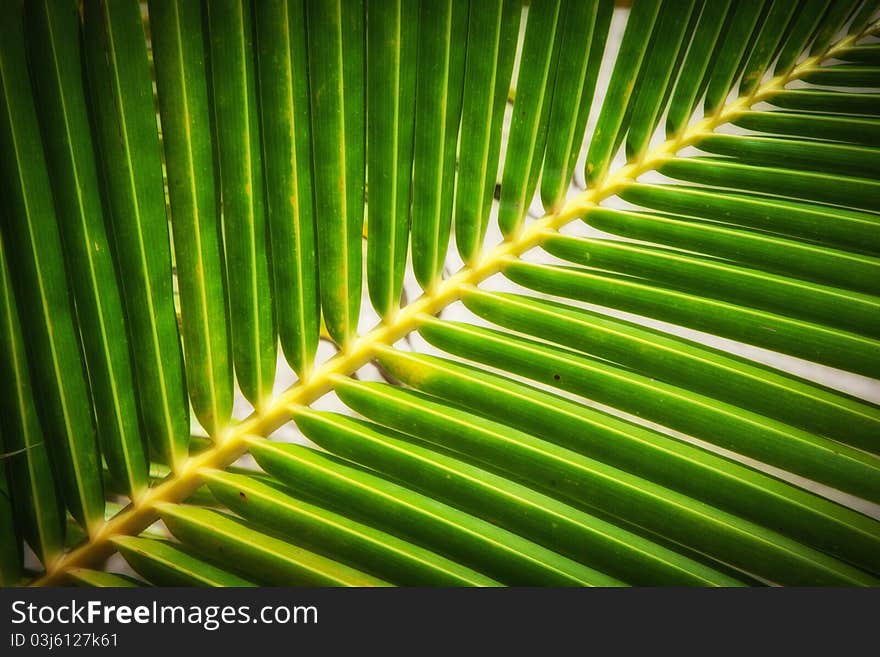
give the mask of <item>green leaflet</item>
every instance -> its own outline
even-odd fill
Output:
[[[234,563],[241,573],[259,583],[292,586],[302,585],[321,586],[370,586],[385,585],[383,581],[337,562],[254,530],[245,524],[226,515],[213,511],[177,505],[163,504],[157,507],[161,517],[172,533],[187,546],[208,559],[224,563]]]
[[[0,435],[0,488],[0,536],[3,536],[3,540],[0,544],[0,586],[12,586],[17,584],[21,578],[23,557],[21,548],[22,543],[14,516],[12,494],[3,462],[8,458],[3,441]]]
[[[766,196],[749,196],[713,188],[636,184],[630,183],[619,193],[623,199],[642,206],[688,216],[697,221],[711,221],[757,229],[761,231],[815,242],[820,245],[880,255],[880,218],[875,214]]]
[[[384,348],[379,355],[380,362],[396,377],[408,385],[475,413],[643,478],[776,530],[804,543],[876,572],[878,567],[877,556],[878,526],[876,521],[793,486],[695,446],[561,397],[480,369],[443,359]]]
[[[741,0],[733,4],[724,35],[717,46],[717,56],[714,60],[707,82],[706,96],[704,102],[704,111],[707,116],[721,107],[735,84],[742,64],[744,66],[751,45],[750,38],[769,0]]]
[[[835,59],[839,59],[844,61],[855,62],[875,66],[880,65],[880,45],[873,43],[868,43],[851,46],[843,50],[836,52]]]
[[[801,79],[814,84],[838,87],[852,87],[859,88],[880,86],[880,66],[868,66],[857,64],[846,64],[833,66],[813,67],[803,72]]]
[[[322,504],[407,540],[444,555],[506,584],[519,585],[606,586],[620,584],[616,580],[524,539],[510,532],[443,503],[304,447],[253,441],[251,452],[262,467],[294,490],[320,499]]]
[[[880,174],[880,154],[875,148],[828,142],[817,142],[800,139],[714,134],[708,134],[695,144],[703,151],[732,157],[745,164],[814,171],[834,175],[876,179]]]
[[[493,0],[493,2],[472,2],[470,6],[467,53],[462,102],[460,141],[470,147],[460,149],[455,204],[455,238],[458,251],[464,261],[470,263],[481,254],[497,177],[504,115],[516,51],[522,5],[514,0]]]
[[[422,289],[431,290],[437,283],[441,275],[449,238],[453,201],[456,147],[461,114],[468,22],[469,0],[420,0],[414,134],[412,161],[411,251],[413,271]]]
[[[374,308],[381,317],[391,317],[399,309],[407,254],[411,184],[418,28],[418,0],[392,0],[388,2],[367,1],[367,147],[370,176],[369,185],[367,257],[367,275],[370,297]]]
[[[790,0],[773,0],[768,12],[763,18],[749,56],[745,63],[739,89],[740,95],[747,95],[751,93],[757,88],[773,58],[777,53],[779,44],[785,34],[788,25],[797,10],[803,11],[805,9]]]
[[[865,0],[854,16],[850,29],[850,33],[859,33],[868,28],[871,22],[878,20],[877,12],[880,7],[880,3],[876,0]]]
[[[509,474],[554,496],[581,506],[597,507],[697,550],[743,570],[783,583],[836,582],[840,584],[873,583],[873,578],[847,565],[746,521],[532,436],[443,404],[419,394],[400,390],[392,386],[348,381],[338,389],[343,400],[357,411],[392,428],[418,436],[490,469]],[[703,584],[730,585],[736,582],[727,577],[702,571]],[[425,333],[433,340],[437,333]]]
[[[273,278],[275,319],[282,348],[288,362],[301,377],[311,369],[318,341],[320,317],[315,229],[314,198],[312,179],[312,154],[304,4],[302,0],[262,0],[254,4],[261,127],[266,185],[266,203],[271,246],[269,260]]]
[[[576,560],[618,577],[625,575],[634,585],[729,585],[737,583],[680,555],[520,484],[425,447],[421,441],[415,442],[398,433],[336,414],[322,414],[306,411],[297,415],[297,423],[312,440],[333,453],[350,459],[418,489],[424,493],[510,530]],[[346,380],[338,389],[343,398],[360,398],[361,387]],[[376,405],[395,404],[394,398],[381,399],[384,386],[370,387]]]
[[[3,238],[0,234],[0,331],[0,391],[10,410],[0,414],[0,427],[5,455],[0,462],[6,464],[9,478],[9,489],[15,494],[17,511],[24,536],[44,565],[50,565],[62,549],[64,539],[63,506],[58,497],[43,432],[35,404],[33,386],[26,358],[25,346],[14,297]]]
[[[131,350],[142,430],[151,450],[151,458],[162,459],[178,468],[187,454],[189,423],[182,355],[172,296],[171,259],[163,186],[161,154],[152,95],[152,82],[142,19],[137,1],[104,2],[88,0],[84,4],[83,44],[93,120],[92,124],[98,152],[106,207],[105,220],[112,235],[116,267],[121,285],[130,345],[138,345]]]
[[[830,0],[805,0],[795,17],[788,34],[784,36],[774,71],[775,75],[788,74],[795,65],[819,26]]]
[[[557,257],[594,269],[638,278],[659,286],[688,292],[706,299],[717,299],[741,305],[848,331],[874,339],[880,338],[880,298],[734,265],[651,246],[642,246],[614,240],[576,238],[553,235],[544,240],[544,248]]]
[[[719,39],[722,35],[731,0],[704,1],[703,6],[676,83],[669,106],[666,122],[666,137],[671,138],[679,135],[692,115],[707,80],[707,73],[712,62],[712,54]]]
[[[307,0],[306,4],[312,144],[312,155],[321,299],[324,321],[331,336],[342,348],[346,348],[356,333],[361,300],[362,232],[364,212],[365,158],[365,94],[364,83],[365,45],[363,0]]]
[[[880,94],[872,93],[846,93],[822,91],[810,89],[799,89],[777,91],[768,97],[767,101],[773,105],[790,110],[802,110],[832,113],[876,116],[880,115]]]
[[[244,396],[257,408],[271,397],[277,356],[268,255],[268,239],[256,83],[252,3],[248,0],[210,0],[205,4],[209,29],[209,58],[211,74],[211,99],[214,115],[214,141],[217,149],[225,243],[226,267],[231,276],[228,288],[231,336],[236,378]]]
[[[121,297],[105,227],[82,75],[78,15],[73,4],[45,1],[29,4],[25,17],[25,27],[36,103],[56,205],[56,214],[71,285],[95,411],[98,439],[111,473],[130,497],[138,499],[147,488],[147,456],[140,431],[134,379]]]
[[[194,557],[176,545],[163,540],[127,537],[118,537],[113,539],[115,545],[126,560],[136,571],[153,583],[164,586],[200,586],[205,587],[224,586],[241,587],[254,586],[250,582]]]
[[[811,200],[863,210],[875,211],[880,210],[880,182],[868,179],[801,171],[784,168],[757,166],[736,163],[726,160],[691,158],[687,159],[666,159],[656,168],[659,172],[672,178],[694,183],[724,187],[737,190],[747,190],[802,200]]]
[[[670,87],[675,83],[675,76],[678,71],[678,54],[685,45],[685,39],[695,7],[695,0],[676,1],[664,3],[655,28],[657,39],[644,65],[644,78],[635,98],[626,144],[627,160],[638,160],[646,151],[665,105]]]
[[[211,125],[202,10],[198,3],[179,3],[172,0],[149,0],[149,8],[165,160],[167,171],[175,256],[181,300],[182,330],[188,391],[195,414],[210,436],[216,436],[227,424],[231,415],[233,378],[223,248],[215,182]]]
[[[610,0],[594,0],[590,2],[566,2],[560,19],[559,52],[552,104],[548,124],[546,149],[541,177],[541,199],[547,211],[557,211],[561,206],[570,183],[574,167],[583,139],[586,120],[594,97],[595,88],[614,5]]]
[[[879,342],[865,337],[728,303],[668,289],[609,274],[576,269],[544,266],[508,260],[503,269],[506,276],[515,282],[541,292],[602,305],[659,319],[818,362],[876,378],[880,372]]]
[[[830,46],[837,33],[854,11],[854,3],[850,0],[831,0],[827,11],[823,16],[817,32],[810,48],[810,55],[815,55],[824,51]]]
[[[40,418],[55,470],[61,480],[65,502],[80,524],[93,533],[103,521],[104,503],[90,397],[80,352],[79,340],[67,284],[63,252],[52,201],[52,193],[27,73],[22,27],[18,20],[7,20],[0,23],[0,172],[6,182],[3,231],[4,247],[19,309],[22,335],[28,335],[28,361],[35,398],[40,405]],[[16,8],[10,7],[6,11],[11,17],[20,15]]]
[[[699,22],[700,16],[706,4],[706,0],[696,0],[693,8],[690,14],[687,25],[684,30],[685,36],[675,54],[675,62],[673,66],[673,71],[669,81],[665,86],[660,103],[661,112],[655,119],[655,128],[657,128],[661,122],[663,114],[668,112],[668,103],[670,102],[676,81],[680,74],[685,58],[687,54],[688,46],[696,29]],[[658,33],[658,38],[661,38],[662,33]],[[658,140],[662,143],[663,139]]]
[[[880,454],[880,408],[817,386],[775,370],[675,337],[587,311],[519,295],[495,294],[470,288],[462,299],[471,311],[497,325],[547,340],[608,361],[659,380],[692,390],[876,454]]]
[[[741,127],[760,132],[780,135],[805,136],[815,139],[823,139],[847,142],[864,146],[880,147],[880,120],[869,118],[772,111],[745,111],[732,119],[732,123]],[[817,92],[801,92],[805,93],[819,93]]]
[[[785,275],[873,295],[880,293],[880,259],[869,256],[774,236],[766,233],[736,228],[709,221],[700,222],[683,217],[620,211],[601,207],[592,209],[584,216],[584,220],[592,227],[614,234],[678,248]]]
[[[708,442],[873,501],[880,500],[880,458],[733,405],[609,364],[605,361],[580,355],[572,351],[516,337],[509,333],[460,324],[432,320],[421,327],[420,333],[434,345],[456,355],[554,386],[630,413]]]
[[[591,46],[589,54],[590,64],[583,85],[583,92],[575,123],[573,144],[568,163],[568,171],[573,172],[580,154],[584,138],[584,134],[595,96],[598,78],[613,15],[615,3],[611,0],[599,0],[598,11],[595,22]],[[553,148],[551,143],[546,162],[553,162]]]
[[[633,95],[627,103],[620,119],[620,126],[611,149],[612,161],[619,154],[621,145],[625,145],[626,138],[635,107],[638,100],[638,91],[647,81],[648,67],[653,51],[664,46],[664,40],[657,28],[662,12],[663,5],[661,3],[661,11],[650,34],[648,43],[643,58],[643,65],[639,68],[637,77],[629,82],[633,90]],[[624,148],[624,156],[627,153]]]
[[[518,233],[533,196],[544,155],[553,89],[563,28],[558,25],[560,15],[568,17],[568,1],[546,0],[530,6],[525,31],[507,149],[502,177],[498,216],[498,224],[505,237],[510,238]]]
[[[628,20],[619,55],[615,62],[613,74],[603,102],[597,124],[590,143],[585,169],[585,176],[589,186],[596,186],[603,180],[614,154],[614,144],[618,142],[618,134],[627,128],[622,124],[624,113],[622,109],[628,106],[633,90],[633,80],[638,76],[660,8],[660,0],[645,0],[634,5]]]
[[[212,471],[207,477],[212,492],[233,511],[250,520],[278,531],[314,550],[329,554],[355,567],[401,585],[418,586],[464,586],[469,585],[492,586],[497,582],[453,561],[382,531],[284,493],[281,489],[247,476]]]
[[[71,568],[68,572],[68,579],[76,586],[92,588],[126,588],[147,586],[147,584],[130,576],[82,568]]]

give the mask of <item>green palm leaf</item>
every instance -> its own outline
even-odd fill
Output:
[[[877,585],[880,577],[880,295],[880,162],[878,6],[874,0],[706,2],[636,0],[629,9],[598,1],[334,0],[164,0],[2,2],[0,33],[0,381],[0,582],[87,586],[418,585],[467,586],[530,585]],[[123,557],[111,573],[100,568],[115,551]]]

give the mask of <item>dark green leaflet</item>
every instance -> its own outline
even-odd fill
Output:
[[[604,208],[595,208],[583,218],[591,226],[611,233],[697,252],[769,271],[874,295],[880,294],[880,259],[873,257],[738,228],[708,221],[700,222],[681,217],[626,212]]]
[[[661,111],[655,121],[655,129],[660,123],[664,113],[668,113],[668,105],[671,99],[675,84],[679,76],[687,54],[688,46],[692,39],[694,32],[697,28],[702,11],[706,4],[706,0],[696,0],[694,7],[690,14],[689,20],[685,29],[685,36],[676,52],[675,61],[673,65],[673,72],[668,84],[664,88],[662,97],[660,101]]]
[[[367,96],[368,100],[367,139],[368,167],[370,172],[368,214],[367,275],[370,298],[374,308],[381,317],[389,317],[399,309],[407,254],[412,164],[418,25],[418,0],[393,0],[386,2],[367,2]]]
[[[807,545],[811,545],[871,570],[877,571],[877,544],[880,538],[876,521],[810,493],[700,448],[558,396],[486,371],[444,359],[384,348],[378,354],[382,364],[402,382],[478,414],[682,493],[781,532]]]
[[[876,149],[839,143],[819,142],[798,139],[716,134],[707,134],[695,143],[701,150],[711,153],[733,157],[744,163],[815,171],[848,176],[875,179],[880,176],[880,158]]]
[[[709,299],[718,299],[741,305],[848,331],[876,339],[880,337],[880,298],[787,277],[770,274],[758,269],[753,269],[652,246],[643,246],[614,240],[596,239],[582,239],[558,235],[548,237],[542,246],[553,255],[590,268],[651,281],[658,286],[680,290]]]
[[[187,455],[189,423],[182,356],[173,302],[170,248],[163,187],[161,154],[153,102],[151,75],[140,8],[135,0],[113,2],[85,1],[83,36],[95,138],[100,155],[107,224],[112,234],[116,265],[122,288],[130,343],[138,348],[131,349],[143,432],[150,446],[152,458],[163,459],[177,468]]]
[[[551,346],[504,332],[467,325],[432,320],[419,330],[432,344],[453,354],[523,376],[594,400],[679,431],[872,501],[880,500],[880,458],[829,439],[811,434],[756,413],[609,364],[605,361],[580,355],[570,350]]]
[[[3,238],[0,234],[0,390],[9,405],[9,411],[0,414],[0,431],[3,442],[1,463],[7,463],[10,489],[14,493],[24,536],[44,565],[48,566],[61,551],[64,539],[63,506],[58,498],[44,435],[37,413],[32,382],[26,358],[25,347],[14,296]]]
[[[367,525],[286,494],[281,488],[251,477],[212,471],[207,478],[212,491],[232,510],[246,518],[279,531],[311,549],[330,553],[349,564],[400,585],[427,586],[498,585],[495,581],[477,572],[425,549]]]
[[[552,267],[508,260],[503,267],[504,274],[515,282],[538,291],[607,306],[652,317],[807,359],[876,378],[880,372],[879,341],[842,331],[716,300],[709,299],[606,273],[570,268]]]
[[[839,59],[844,61],[855,62],[876,66],[880,65],[880,44],[872,43],[855,45],[835,53],[835,59]]]
[[[846,114],[880,115],[880,94],[872,93],[849,93],[831,92],[808,89],[779,91],[768,97],[767,102],[778,107],[787,109],[815,111]]]
[[[650,208],[686,215],[700,221],[716,221],[729,224],[749,227],[798,239],[812,240],[820,244],[880,255],[880,233],[876,229],[880,224],[880,219],[875,214],[769,197],[743,195],[708,187],[692,187],[661,185],[629,184],[621,191],[621,197],[630,202]]]
[[[555,302],[541,301],[518,295],[497,294],[470,289],[463,298],[466,306],[476,314],[497,325],[530,335],[543,338],[671,384],[695,391],[876,454],[880,453],[880,408],[761,365],[679,338]]]
[[[271,396],[277,357],[275,330],[268,258],[268,238],[256,84],[254,40],[251,2],[247,0],[210,0],[205,4],[209,28],[209,55],[216,144],[218,152],[226,263],[230,278],[228,289],[232,344],[236,378],[244,396],[257,408]]]
[[[19,533],[19,529],[15,521],[13,509],[12,490],[8,480],[6,468],[2,467],[4,462],[8,457],[4,443],[0,434],[0,534],[4,539],[0,545],[0,586],[12,586],[17,584],[21,578],[22,572],[22,556],[21,548],[22,544]]]
[[[515,0],[495,0],[491,2],[473,2],[470,6],[467,54],[462,103],[461,142],[471,146],[460,149],[455,206],[455,235],[457,248],[464,262],[472,262],[481,252],[497,178],[504,112],[510,87],[510,81],[516,50],[521,11],[521,4]]]
[[[416,278],[423,289],[431,289],[438,281],[442,270],[450,232],[453,200],[456,149],[462,102],[468,22],[469,0],[420,0],[415,127],[412,166],[412,219],[411,232],[412,265]]]
[[[211,120],[205,56],[202,9],[198,3],[179,3],[172,0],[149,0],[149,9],[170,201],[175,256],[181,300],[182,330],[188,391],[195,414],[209,435],[216,436],[226,425],[231,415],[233,378],[225,272],[212,149]]]
[[[789,33],[784,38],[776,64],[774,74],[779,75],[788,73],[795,65],[819,26],[830,0],[805,0],[799,8]]]
[[[28,5],[25,26],[30,53],[31,74],[56,205],[58,224],[67,263],[95,411],[98,439],[111,473],[130,497],[139,498],[147,488],[147,456],[140,431],[134,379],[120,291],[105,226],[82,77],[78,16],[73,5],[43,0]]]
[[[99,458],[91,412],[91,404],[67,280],[63,252],[52,201],[52,193],[28,78],[21,21],[13,20],[0,21],[0,174],[9,183],[5,190],[3,236],[16,298],[29,303],[18,303],[22,334],[28,336],[28,363],[43,428],[55,472],[59,473],[66,503],[78,521],[92,533],[103,523],[104,502],[100,477]],[[11,16],[19,16],[17,9],[11,8],[5,13]]]
[[[142,538],[116,537],[114,544],[129,564],[138,572],[155,584],[165,586],[200,586],[204,587],[227,586],[240,587],[255,586],[250,582],[193,556],[179,546],[167,541]]]
[[[656,28],[656,21],[649,37],[642,63],[634,80],[629,82],[632,88],[633,93],[619,119],[620,125],[611,149],[612,159],[619,154],[622,145],[624,145],[638,96],[638,90],[646,83],[648,64],[651,59],[651,52],[658,47],[662,47],[663,41],[659,32]],[[657,23],[661,19],[658,14]]]
[[[798,136],[807,136],[817,139],[826,139],[853,143],[868,146],[880,146],[880,120],[872,118],[842,117],[785,112],[776,112],[746,111],[732,119],[732,123],[741,127],[765,133]]]
[[[785,168],[757,166],[735,163],[728,160],[701,158],[666,159],[656,168],[664,175],[689,182],[784,196],[800,200],[811,200],[872,211],[880,210],[880,182],[864,178],[824,174]]]
[[[348,381],[338,389],[343,400],[359,412],[394,429],[414,435],[489,469],[512,476],[554,497],[582,507],[597,507],[617,516],[623,516],[648,530],[697,548],[702,554],[709,555],[743,570],[788,583],[822,582],[844,584],[871,584],[877,580],[862,572],[768,530],[649,482],[506,426],[443,404],[426,396],[383,384]],[[681,584],[734,585],[735,580],[693,562],[678,561],[681,570],[690,569],[690,577],[681,573]],[[434,343],[445,347],[439,320],[431,320],[426,336]]]
[[[304,0],[262,0],[254,4],[261,121],[266,184],[266,197],[271,245],[270,266],[273,275],[275,319],[282,348],[288,363],[301,377],[310,370],[317,346],[320,320],[313,192],[311,163],[312,155]]]
[[[247,524],[222,513],[178,505],[162,504],[159,508],[160,515],[172,533],[188,547],[209,560],[225,562],[233,561],[241,574],[259,583],[282,583],[289,586],[309,585],[314,586],[375,586],[387,585],[384,581],[251,528]]]
[[[777,50],[778,45],[786,32],[786,28],[797,10],[804,11],[796,2],[789,0],[773,0],[767,15],[762,19],[757,36],[745,64],[739,90],[740,95],[746,95],[754,91],[759,84]]]
[[[823,17],[810,49],[810,54],[815,55],[827,49],[835,38],[837,33],[852,14],[854,9],[854,4],[852,0],[831,0],[829,7]]]
[[[638,76],[660,8],[660,0],[647,0],[635,4],[627,22],[626,30],[621,45],[620,55],[616,60],[612,76],[589,148],[585,170],[585,176],[589,186],[595,186],[603,180],[614,153],[614,144],[618,142],[618,133],[626,127],[622,125],[623,114],[621,110],[629,104],[633,89],[633,81]]]
[[[432,449],[432,445],[421,440],[413,440],[397,432],[340,415],[305,412],[296,420],[309,437],[324,448],[414,487],[427,494],[551,548],[558,552],[617,577],[626,575],[633,584],[689,583],[734,583],[685,558],[627,531],[523,485]],[[376,386],[369,391],[376,394],[372,401],[382,405],[382,391],[388,386]],[[341,389],[344,394],[352,390],[347,383]]]
[[[584,93],[582,97],[575,124],[574,134],[575,136],[574,143],[580,145],[572,149],[568,165],[570,170],[574,171],[582,146],[587,123],[595,97],[597,83],[602,61],[604,57],[606,44],[614,11],[614,0],[600,0],[594,27],[594,33],[589,56],[591,62],[584,83]],[[590,95],[585,92],[591,90]]]
[[[148,586],[145,582],[126,575],[83,568],[70,568],[67,574],[67,578],[74,586],[78,586],[92,588],[126,588]]]
[[[685,45],[691,18],[695,5],[695,0],[676,1],[664,3],[655,27],[657,39],[644,65],[644,79],[635,98],[630,125],[627,134],[626,151],[628,160],[635,160],[642,156],[647,149],[663,109],[669,88],[674,84],[677,72],[678,54]]]
[[[567,15],[568,1],[547,0],[530,5],[527,21],[516,88],[516,93],[502,179],[498,216],[498,224],[503,234],[509,238],[518,232],[533,196],[541,168],[547,135],[547,123],[550,113],[556,64],[558,60],[562,29],[558,22],[561,14]]]
[[[766,0],[741,0],[732,6],[728,27],[723,38],[717,45],[718,55],[715,59],[709,75],[704,106],[705,113],[710,114],[722,105],[736,81],[738,69],[748,51],[750,44],[750,37],[765,7]]]
[[[837,87],[852,87],[859,88],[880,86],[880,66],[867,66],[860,64],[846,64],[832,66],[814,67],[804,71],[802,79],[813,84]]]
[[[541,199],[548,212],[558,210],[563,202],[583,140],[585,124],[593,98],[614,2],[607,0],[594,0],[581,2],[567,2],[564,6],[565,14],[560,17],[560,51],[550,116],[548,122],[547,145],[541,177]]]
[[[364,84],[365,44],[363,0],[307,0],[307,27],[314,187],[321,299],[324,320],[331,337],[344,349],[356,334],[361,300],[362,266],[362,230],[364,214],[365,166],[365,91]]]
[[[506,530],[426,496],[308,448],[262,441],[251,443],[251,452],[262,467],[294,490],[318,498],[322,505],[432,550],[507,584],[532,585],[620,585],[618,581],[520,537]]]
[[[868,28],[871,21],[877,21],[878,17],[877,13],[880,8],[880,2],[877,0],[865,0],[865,1],[854,17],[850,29],[850,33],[858,33]]]
[[[695,108],[712,62],[712,54],[719,39],[722,35],[731,0],[710,0],[703,3],[702,11],[673,92],[668,111],[666,125],[666,134],[668,138],[678,135],[687,123]]]

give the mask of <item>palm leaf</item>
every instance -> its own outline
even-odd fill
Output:
[[[412,585],[877,585],[880,580],[880,324],[880,142],[877,2],[725,2],[638,0],[627,10],[609,1],[335,0],[84,1],[4,2],[0,34],[0,257],[0,431],[0,582],[89,586]],[[132,570],[101,568],[118,551]]]

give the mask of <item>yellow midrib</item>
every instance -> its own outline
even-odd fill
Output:
[[[774,77],[756,88],[750,95],[738,98],[715,113],[691,125],[678,137],[664,142],[634,162],[627,164],[603,180],[601,184],[570,199],[559,211],[535,220],[518,233],[514,239],[502,242],[482,256],[474,265],[464,267],[430,291],[401,309],[389,324],[382,323],[349,344],[347,348],[267,403],[264,408],[237,424],[233,424],[220,431],[213,447],[188,459],[178,470],[108,521],[85,543],[58,559],[34,585],[57,585],[62,583],[66,572],[73,567],[96,567],[115,550],[110,538],[122,535],[137,535],[158,519],[157,504],[181,502],[204,483],[203,471],[225,468],[246,452],[248,439],[263,438],[292,419],[291,407],[307,406],[332,389],[332,376],[338,375],[348,376],[373,359],[376,347],[392,345],[419,327],[423,317],[433,315],[459,299],[465,286],[475,286],[500,270],[505,258],[519,255],[542,243],[546,236],[582,215],[588,208],[617,193],[624,183],[654,169],[661,162],[780,89],[808,69],[853,44],[875,26],[871,26],[859,34],[846,37],[830,47],[823,53],[808,58],[785,75]]]

